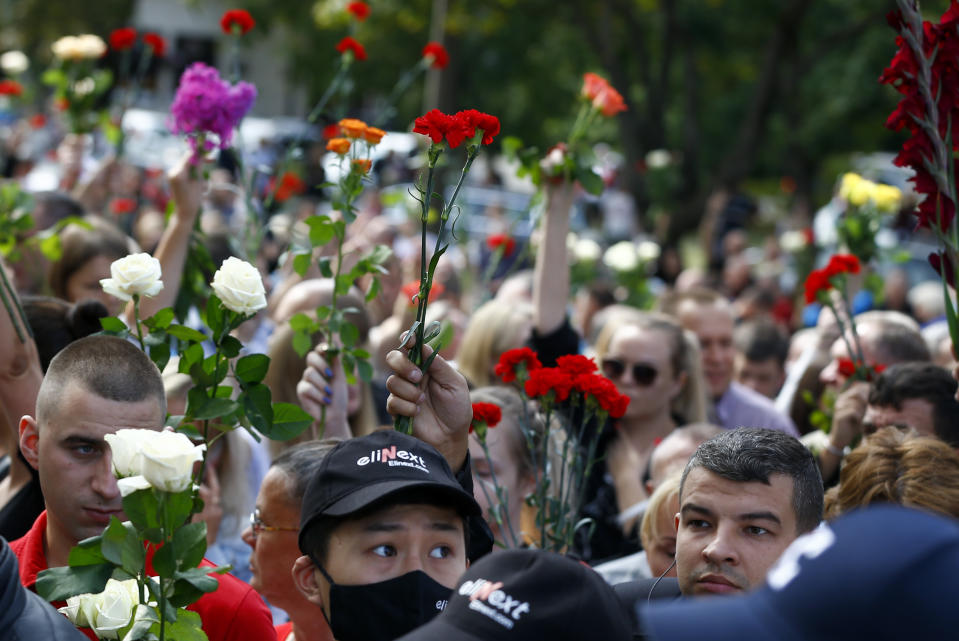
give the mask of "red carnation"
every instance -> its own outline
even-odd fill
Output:
[[[239,9],[233,9],[225,12],[222,17],[220,22],[223,32],[229,35],[243,35],[250,31],[255,25],[255,21],[247,10]]]
[[[491,144],[495,135],[499,134],[500,128],[499,119],[494,116],[480,112],[474,109],[468,109],[457,113],[453,118],[459,122],[465,133],[465,138],[472,138],[475,134],[477,129],[481,129],[483,132],[482,144],[487,145]],[[456,146],[451,143],[452,148]]]
[[[828,273],[824,270],[813,270],[808,276],[805,282],[805,295],[807,304],[817,302],[819,293],[827,291],[832,288]]]
[[[587,357],[579,354],[567,355],[557,358],[557,364],[560,368],[574,376],[591,374],[597,371],[597,366],[593,359]]]
[[[137,37],[137,33],[135,29],[131,27],[124,27],[112,31],[109,37],[109,44],[110,48],[117,51],[121,51],[130,49],[134,46]]]
[[[551,391],[554,395],[554,401],[562,402],[568,399],[574,383],[573,378],[567,373],[555,367],[547,368],[540,367],[529,372],[529,378],[524,385],[527,396],[531,398],[539,398],[548,399]]]
[[[425,45],[422,51],[422,55],[425,59],[431,57],[430,65],[434,68],[442,69],[449,65],[449,54],[443,45],[435,41],[431,41]]]
[[[355,39],[347,35],[336,45],[336,49],[339,53],[344,54],[349,50],[357,60],[362,61],[367,59],[367,55],[365,49],[362,44]]]
[[[346,10],[355,17],[356,20],[364,22],[369,15],[371,10],[368,4],[364,2],[357,1],[355,2],[350,2],[347,6]]]
[[[502,247],[503,256],[511,256],[515,250],[516,241],[505,234],[496,234],[488,237],[486,242],[489,249],[494,252]]]
[[[494,369],[494,373],[498,377],[505,383],[511,383],[517,379],[517,374],[521,374],[524,370],[528,373],[543,367],[537,356],[536,352],[526,347],[506,351],[501,355],[497,364]]]
[[[144,44],[148,45],[152,50],[155,57],[164,57],[166,50],[166,42],[164,38],[158,34],[150,32],[152,33],[146,33],[143,37]]]
[[[492,428],[496,426],[501,420],[502,416],[501,408],[497,404],[482,402],[472,403],[473,416],[472,421],[474,425],[478,422],[484,423],[487,427]],[[471,424],[471,430],[474,428]]]
[[[857,369],[855,364],[852,359],[846,358],[837,358],[837,369],[840,374],[845,377],[850,377],[854,375]]]
[[[12,80],[2,80],[0,83],[0,95],[19,96],[23,95],[23,88],[20,83]]]
[[[413,132],[428,136],[434,144],[439,144],[454,129],[459,127],[458,123],[454,122],[453,118],[437,109],[433,109],[422,116],[415,118]],[[459,143],[454,144],[450,140],[450,147],[456,147]]]
[[[118,216],[131,213],[136,210],[137,206],[136,200],[129,198],[124,198],[115,198],[111,203],[111,211],[113,214]]]
[[[859,273],[860,269],[860,264],[859,260],[855,255],[849,254],[834,254],[830,259],[825,269],[825,273],[830,277],[845,273]]]

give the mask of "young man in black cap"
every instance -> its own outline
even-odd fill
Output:
[[[384,641],[394,639],[428,621],[445,607],[455,582],[467,567],[468,529],[467,518],[481,514],[474,497],[460,485],[443,456],[434,447],[413,437],[389,430],[345,441],[329,453],[308,486],[302,505],[299,546],[304,555],[293,565],[294,582],[307,599],[320,607],[337,641]]]
[[[608,584],[591,568],[569,558],[548,551],[514,549],[487,556],[471,567],[458,583],[443,614],[404,637],[399,641],[521,641],[542,639],[552,641],[595,639],[605,641],[626,641],[631,637],[628,617]]]

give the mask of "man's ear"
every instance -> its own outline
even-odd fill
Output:
[[[35,469],[39,469],[39,433],[37,424],[35,418],[25,414],[20,420],[19,427],[19,447],[24,457],[31,466]]]
[[[310,557],[306,555],[297,558],[292,569],[292,575],[294,583],[302,595],[312,603],[320,607],[324,607],[323,598],[321,587],[316,577],[317,569]]]

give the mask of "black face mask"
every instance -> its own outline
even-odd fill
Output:
[[[327,621],[336,641],[391,641],[428,622],[445,608],[452,590],[441,585],[422,571],[418,570],[381,582],[363,585],[337,585],[320,564],[316,563],[317,567],[330,584],[329,617]]]

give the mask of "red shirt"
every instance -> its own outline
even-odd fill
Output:
[[[281,624],[275,626],[277,641],[286,641],[287,637],[291,634],[293,627],[292,621],[288,621],[288,622]]]
[[[246,583],[228,574],[211,574],[219,583],[218,590],[205,595],[187,608],[201,615],[203,629],[210,641],[272,641],[276,636],[270,612],[260,596]],[[45,510],[37,519],[26,535],[9,544],[18,559],[21,584],[34,591],[37,574],[48,567],[44,552],[44,535],[47,522]],[[79,629],[91,639],[97,640],[92,630],[88,628]],[[214,564],[204,559],[200,567],[214,567]],[[65,602],[54,602],[53,607],[62,607]]]

